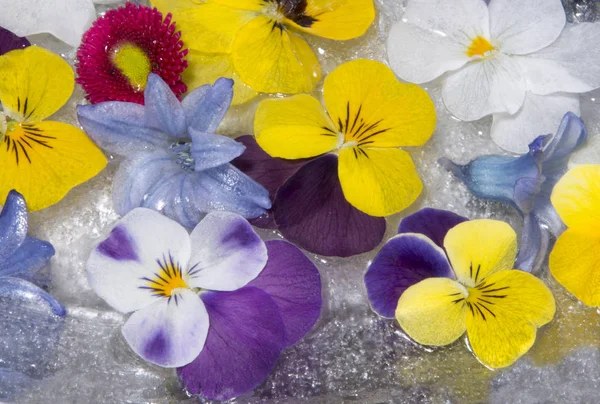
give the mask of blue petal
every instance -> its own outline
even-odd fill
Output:
[[[548,144],[544,150],[544,175],[549,170],[553,170],[558,164],[564,168],[571,153],[586,141],[588,134],[584,122],[578,116],[571,112],[567,112],[563,118],[556,133]]]
[[[195,131],[194,129],[190,129],[190,134],[192,139],[191,154],[195,161],[195,171],[201,171],[219,166],[229,162],[238,157],[246,150],[244,145],[228,137]]]
[[[112,153],[120,155],[127,155],[133,152],[155,147],[166,147],[172,143],[167,134],[157,129],[147,126],[144,107],[138,104],[122,102],[104,102],[94,105],[77,106],[77,112],[79,121],[86,133],[102,148]]]
[[[537,272],[543,263],[546,255],[549,243],[549,234],[547,228],[543,226],[535,215],[531,213],[524,217],[524,225],[521,238],[518,255],[516,260],[515,267],[527,272]]]
[[[66,309],[56,299],[39,287],[25,280],[11,277],[0,277],[0,296],[28,300],[32,300],[38,303],[47,304],[57,316],[64,317],[66,314]]]
[[[187,120],[187,126],[199,132],[214,133],[225,115],[231,103],[233,96],[233,80],[229,79],[221,78],[216,81],[214,85],[207,85],[199,87],[189,94],[182,102]]]
[[[5,204],[0,214],[0,262],[2,262],[15,252],[20,245],[24,242],[27,234],[28,226],[28,218],[26,202],[21,194],[13,190],[8,193]]]
[[[31,237],[27,237],[22,245],[11,255],[6,259],[0,262],[0,276],[14,276],[25,277],[29,280],[40,270],[46,266],[50,259],[55,253],[53,246],[48,242]]]
[[[187,127],[184,109],[180,102],[170,88],[161,77],[153,73],[150,73],[144,94],[146,121],[150,127],[156,128],[174,137],[185,137]]]

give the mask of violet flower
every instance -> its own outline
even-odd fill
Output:
[[[550,195],[554,186],[566,171],[570,155],[587,137],[587,131],[582,120],[570,111],[564,117],[555,135],[541,135],[529,145],[529,153],[516,157],[495,155],[479,157],[464,166],[456,164],[445,158],[439,160],[440,164],[457,176],[476,197],[508,204],[519,211],[524,220],[519,252],[515,266],[529,272],[537,270],[543,262],[548,246],[550,233],[557,237],[564,229],[562,222],[550,202]]]
[[[123,216],[134,208],[145,207],[159,211],[188,228],[193,228],[200,220],[204,214],[213,211],[230,211],[248,218],[259,217],[271,207],[268,191],[228,162],[243,153],[245,147],[232,139],[214,134],[229,107],[233,94],[232,79],[218,79],[214,85],[201,86],[189,94],[181,103],[165,82],[158,75],[150,74],[144,94],[145,106],[126,102],[106,102],[78,107],[78,118],[85,131],[105,150],[126,157],[114,179],[113,192],[113,201],[116,212]]]
[[[199,223],[190,235],[177,223],[149,209],[137,208],[122,218],[109,235],[92,253],[87,265],[88,278],[93,289],[113,308],[124,313],[133,313],[122,328],[124,337],[134,351],[145,360],[164,367],[176,367],[181,381],[189,393],[202,395],[210,399],[225,400],[238,396],[257,387],[272,370],[282,350],[298,342],[312,327],[319,317],[321,306],[321,282],[318,270],[300,250],[291,244],[278,240],[263,242],[246,220],[238,215],[226,212],[211,212]]]

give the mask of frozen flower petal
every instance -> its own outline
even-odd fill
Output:
[[[205,85],[198,88],[193,91],[186,96],[182,103],[184,109],[188,127],[198,132],[214,133],[226,114],[232,101],[233,95],[233,79],[218,78],[213,85]]]
[[[6,29],[0,26],[0,56],[10,51],[17,49],[21,49],[30,46],[30,42],[26,38],[22,38],[13,34],[13,33]]]
[[[190,151],[191,157],[195,160],[194,167],[195,171],[202,171],[211,168],[217,167],[229,162],[239,156],[244,152],[245,148],[242,144],[228,137],[202,132],[198,132],[191,128],[188,130],[192,140]]]
[[[424,235],[413,233],[406,233],[397,236],[389,240],[380,251],[369,266],[364,278],[369,301],[374,311],[386,318],[394,318],[398,300],[407,288],[427,278],[438,277],[454,278],[454,275],[443,250]]]
[[[570,227],[580,226],[593,228],[592,223],[600,221],[600,165],[582,165],[574,168],[565,174],[554,188],[551,198],[552,204],[565,224]]]
[[[526,1],[516,0],[494,0],[489,2],[490,33],[494,41],[494,45],[502,49],[504,53],[522,55],[537,51],[553,43],[559,36],[566,22],[565,12],[561,0]]]
[[[148,127],[146,123],[146,115],[143,106],[135,103],[111,102],[104,102],[93,105],[81,105],[77,107],[78,120],[86,132],[99,146],[108,151],[120,155],[127,155],[133,152],[155,147],[167,147],[171,142],[166,134],[158,129]]]
[[[280,240],[266,241],[268,260],[266,265],[257,278],[250,282],[248,286],[256,287],[268,293],[280,310],[285,331],[285,347],[290,346],[296,343],[313,327],[320,315],[322,303],[321,292],[321,281],[319,272],[315,265],[294,245]]]
[[[4,205],[0,213],[0,263],[10,257],[24,242],[28,231],[28,219],[27,206],[25,200],[22,195],[12,189],[8,194]]]
[[[241,288],[257,277],[267,263],[267,250],[265,244],[245,219],[239,215],[227,212],[211,212],[196,227],[190,235],[193,252],[190,262],[189,286],[216,291],[232,291]]]
[[[187,289],[178,289],[169,300],[162,299],[133,313],[123,327],[122,332],[127,342],[136,353],[145,360],[163,367],[178,367],[186,365],[193,361],[203,349],[209,330],[209,317],[206,309],[202,301],[197,294]]]
[[[545,133],[553,133],[560,123],[566,112],[570,111],[576,115],[580,115],[579,96],[561,93],[542,96],[527,92],[524,103],[519,111],[513,115],[505,113],[494,114],[491,135],[494,142],[503,149],[515,153],[526,153],[529,145],[538,135]]]
[[[279,189],[274,204],[275,220],[281,233],[289,240],[301,247],[318,254],[333,256],[350,256],[372,250],[382,240],[386,227],[385,219],[370,216],[360,211],[347,202],[337,175],[338,158],[334,155],[327,154],[304,165]]]
[[[12,277],[0,277],[0,296],[31,300],[48,305],[57,316],[64,317],[66,314],[66,310],[63,305],[59,303],[56,299],[39,287],[25,280]]]
[[[546,257],[547,250],[549,245],[549,231],[540,222],[537,216],[531,213],[524,217],[524,221],[523,228],[519,245],[519,249],[515,264],[515,267],[526,272],[530,272],[535,273],[541,266]]]
[[[149,126],[156,128],[173,137],[180,137],[185,136],[187,127],[186,122],[186,117],[181,103],[170,88],[161,77],[153,73],[148,76],[148,81],[144,92],[146,121]]]
[[[78,45],[84,32],[96,18],[96,12],[92,2],[88,0],[65,0],[58,2],[51,2],[44,0],[21,0],[16,2],[11,0],[0,0],[0,7],[3,11],[0,15],[0,25],[22,37],[40,33],[49,33],[73,47]]]
[[[200,295],[209,314],[210,328],[203,351],[195,360],[188,365],[178,369],[178,375],[188,393],[199,394],[211,400],[227,400],[245,393],[257,387],[268,375],[274,367],[281,351],[285,345],[285,330],[278,307],[268,294],[258,288],[246,287],[233,292],[205,292]]]
[[[158,213],[148,209],[135,209],[121,219],[106,239],[99,244],[92,252],[86,266],[89,283],[97,294],[116,310],[126,313],[145,307],[155,302],[158,297],[149,292],[149,279],[153,279],[162,269],[161,262],[165,260],[171,261],[184,270],[191,254],[190,239],[188,233],[182,226]]]
[[[47,265],[50,259],[55,253],[53,246],[48,242],[31,237],[26,237],[24,241],[15,252],[4,260],[0,259],[0,276],[17,276],[29,280],[40,270]]]
[[[398,229],[398,234],[407,233],[417,233],[426,236],[438,246],[442,249],[444,239],[448,231],[460,223],[467,221],[468,219],[449,211],[429,208],[424,208],[415,213],[403,218]]]

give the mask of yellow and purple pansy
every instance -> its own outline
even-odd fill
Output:
[[[214,212],[207,215],[189,235],[182,226],[152,210],[139,208],[132,211],[120,220],[107,238],[94,249],[87,263],[88,280],[96,293],[115,309],[123,313],[133,313],[122,328],[124,338],[140,357],[159,366],[176,368],[181,381],[188,392],[217,400],[226,400],[248,392],[260,384],[272,370],[282,350],[296,343],[312,328],[319,316],[322,302],[320,274],[314,264],[295,246],[280,240],[263,242],[243,217],[229,212]]]
[[[440,164],[457,176],[475,196],[484,199],[505,203],[515,208],[522,216],[524,220],[521,243],[516,263],[517,267],[528,272],[534,272],[539,269],[546,257],[551,235],[558,236],[564,229],[564,225],[550,201],[550,196],[555,185],[566,171],[571,154],[585,142],[588,136],[584,122],[576,115],[570,112],[565,114],[555,134],[538,136],[529,146],[529,153],[517,157],[497,155],[481,156],[465,165],[458,165],[445,158],[439,160]]]
[[[219,77],[233,78],[236,83],[235,89],[234,104],[242,103],[256,96],[257,92],[276,93],[310,93],[321,78],[320,64],[312,49],[299,34],[309,34],[336,40],[346,40],[362,36],[374,20],[375,10],[372,0],[207,0],[198,2],[194,0],[152,0],[151,3],[164,13],[172,13],[183,33],[182,39],[190,49],[189,60],[190,68],[184,73],[184,81],[191,88],[210,83]]]
[[[70,189],[88,180],[96,175],[105,167],[107,160],[102,153],[79,128],[65,123],[44,120],[55,113],[69,100],[74,88],[74,73],[68,63],[59,56],[37,46],[31,46],[21,49],[25,42],[13,40],[12,44],[16,49],[0,56],[0,70],[2,74],[0,81],[0,100],[2,107],[0,111],[0,198],[6,198],[10,190],[15,189],[25,196],[31,211],[43,209],[60,201]],[[1,35],[6,38],[6,33]]]
[[[397,213],[411,205],[421,193],[423,186],[410,154],[399,148],[405,146],[422,146],[431,136],[437,123],[433,103],[426,92],[416,85],[400,83],[389,68],[379,62],[361,59],[342,64],[325,79],[323,92],[324,106],[315,98],[305,94],[282,99],[264,100],[257,108],[254,125],[255,137],[244,137],[237,139],[246,146],[246,152],[232,163],[269,189],[274,200],[271,217],[255,224],[278,228],[287,239],[312,252],[333,256],[348,256],[371,250],[381,241],[386,227],[384,217]]]
[[[553,277],[571,293],[586,305],[600,308],[600,164],[587,164],[575,167],[564,175],[554,188],[551,198],[552,204],[567,227],[566,231],[559,236],[549,258],[549,266]]]
[[[424,209],[402,220],[398,235],[389,240],[371,263],[365,275],[365,282],[370,303],[375,312],[387,318],[396,318],[403,330],[414,340],[422,345],[441,346],[454,342],[466,332],[470,347],[479,361],[491,368],[499,368],[511,365],[529,350],[535,341],[537,329],[552,320],[555,312],[554,297],[546,285],[533,275],[513,268],[517,252],[517,235],[509,225],[500,221],[484,219],[470,221],[451,212],[433,209]]]

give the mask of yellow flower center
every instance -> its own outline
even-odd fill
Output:
[[[111,57],[113,63],[128,80],[131,86],[138,91],[144,90],[147,83],[148,76],[152,70],[151,62],[145,51],[135,45],[129,43],[125,43],[114,48]]]
[[[383,120],[374,121],[366,120],[361,113],[362,109],[362,104],[354,108],[348,101],[347,105],[345,119],[339,119],[337,123],[338,149],[341,150],[347,148],[356,148],[354,152],[356,156],[362,155],[367,156],[367,152],[362,149],[366,147],[374,143],[374,138],[378,135],[387,132],[390,128],[384,127]]]
[[[466,297],[457,296],[453,303],[461,303],[466,305],[474,317],[481,317],[481,319],[486,320],[492,317],[496,318],[495,307],[499,300],[505,299],[507,295],[508,286],[501,287],[497,286],[493,283],[489,283],[483,281],[474,287],[465,287],[467,293]]]
[[[8,119],[5,131],[0,139],[9,154],[13,155],[17,166],[24,163],[31,163],[32,150],[36,147],[43,147],[49,149],[53,149],[52,140],[56,140],[56,137],[45,134],[33,124],[29,123],[23,123]]]
[[[280,5],[276,2],[268,2],[262,10],[263,15],[278,23],[283,23],[285,16],[281,9]]]
[[[168,259],[163,257],[163,260],[157,260],[160,270],[154,274],[154,276],[150,278],[141,278],[148,283],[146,285],[141,288],[150,290],[154,296],[165,297],[171,298],[175,289],[190,289],[184,279],[181,267],[177,261],[176,263],[170,255]]]
[[[481,57],[485,56],[489,52],[495,50],[491,43],[485,38],[480,35],[473,40],[466,53],[468,57],[478,56]]]

